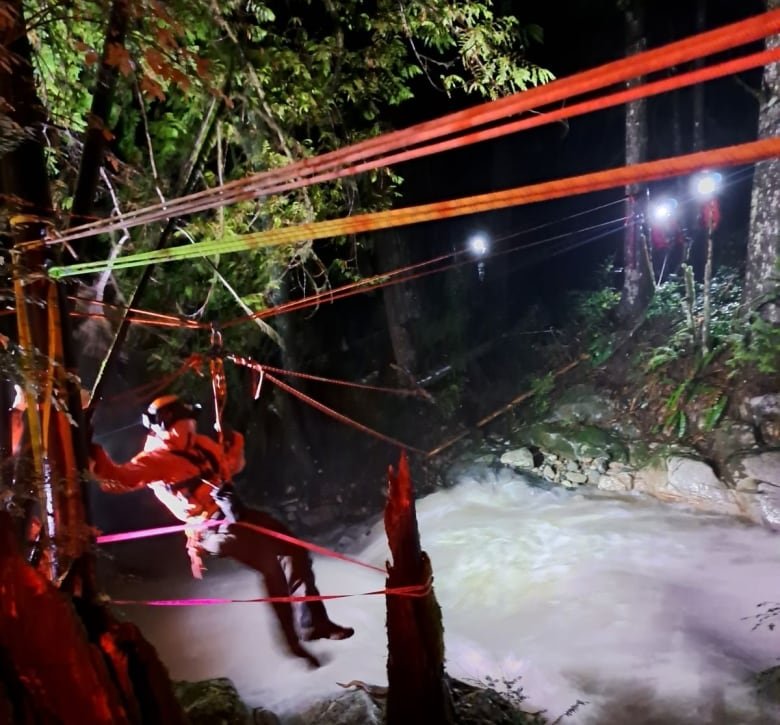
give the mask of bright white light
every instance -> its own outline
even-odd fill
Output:
[[[482,256],[487,253],[489,246],[487,236],[479,234],[472,237],[469,241],[469,246],[472,252],[473,253],[478,256]]]
[[[673,218],[676,206],[676,202],[673,200],[663,200],[655,203],[651,208],[651,216],[653,220],[658,223],[663,223],[667,222]]]
[[[707,172],[694,178],[693,187],[695,195],[700,199],[710,199],[716,194],[720,186],[721,179],[721,175],[717,173]]]

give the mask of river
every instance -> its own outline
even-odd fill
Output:
[[[417,503],[423,548],[430,554],[435,574],[435,590],[443,611],[448,672],[456,677],[482,683],[489,677],[512,682],[519,677],[530,709],[545,709],[553,720],[578,700],[586,701],[565,724],[780,723],[780,715],[754,699],[749,674],[779,663],[780,633],[753,624],[759,602],[780,601],[780,536],[761,528],[636,497],[530,487],[519,474],[484,468],[452,488],[429,495]],[[314,673],[281,652],[266,604],[236,604],[181,608],[121,607],[122,614],[137,622],[159,651],[175,679],[231,678],[248,704],[288,713],[311,698],[339,691],[337,683],[355,679],[386,685],[384,598],[375,595],[336,600],[328,605],[334,621],[356,627],[356,636],[344,642],[316,642],[312,649],[329,661]],[[113,580],[106,585],[112,596],[128,598],[259,597],[258,576],[228,561],[211,561],[204,581],[190,580],[181,540],[165,542],[167,555],[182,564],[175,577],[158,572],[138,580]],[[363,593],[382,587],[382,575],[341,561],[316,557],[315,568],[322,593]],[[383,529],[369,526],[349,554],[373,564],[382,566],[388,555]]]

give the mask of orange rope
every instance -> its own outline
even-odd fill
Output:
[[[730,166],[748,164],[780,156],[780,135],[751,142],[633,165],[604,170],[587,174],[452,200],[358,215],[327,221],[306,223],[291,227],[249,234],[234,240],[215,242],[200,242],[193,245],[128,256],[115,262],[114,269],[152,263],[163,263],[199,254],[228,253],[367,232],[424,222],[457,217],[584,194],[691,173],[713,166]],[[103,262],[79,264],[58,268],[58,277],[92,272],[101,267]]]
[[[49,239],[51,243],[64,242],[116,229],[126,229],[137,225],[207,209],[266,194],[276,184],[298,181],[308,176],[336,169],[373,157],[456,133],[580,95],[758,40],[780,31],[780,8],[736,23],[628,57],[555,82],[398,131],[363,141],[338,150],[172,200],[105,220],[98,224],[89,224],[72,228],[65,236]],[[684,83],[690,83],[692,78],[707,79],[714,72],[704,68],[699,76],[688,74],[682,76]],[[680,79],[669,79],[667,91],[680,86]]]
[[[256,364],[263,369],[261,370],[265,373],[269,372],[313,381],[338,385],[340,386],[398,395],[408,397],[426,397],[420,391],[408,389],[403,389],[372,385],[325,377],[294,371],[278,368],[262,364]],[[243,365],[246,358],[236,357],[236,363]],[[234,356],[228,354],[227,358],[232,360]]]

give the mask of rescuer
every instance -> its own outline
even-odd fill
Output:
[[[155,399],[141,418],[148,432],[143,450],[125,464],[115,464],[100,445],[91,446],[91,469],[98,479],[102,490],[112,493],[124,493],[148,486],[175,517],[194,527],[208,520],[223,522],[213,527],[193,529],[188,534],[188,547],[194,575],[200,579],[202,570],[201,553],[232,558],[260,572],[270,597],[289,597],[302,587],[306,596],[318,596],[311,558],[307,550],[256,531],[242,524],[254,525],[292,536],[286,527],[267,513],[247,507],[234,495],[230,478],[244,468],[244,438],[240,433],[228,430],[224,434],[222,447],[210,437],[196,433],[196,409],[172,394]],[[316,668],[320,662],[300,642],[320,639],[346,639],[354,633],[353,629],[337,625],[330,620],[322,601],[305,602],[300,610],[299,632],[296,628],[292,604],[285,602],[271,603],[290,651]]]

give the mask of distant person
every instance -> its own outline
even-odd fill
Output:
[[[285,526],[268,514],[248,507],[241,503],[232,491],[231,477],[244,468],[244,437],[233,430],[225,433],[222,447],[210,437],[196,433],[196,409],[173,395],[167,395],[152,401],[143,417],[143,423],[149,432],[142,452],[123,465],[114,463],[102,447],[93,443],[91,450],[91,470],[98,478],[101,489],[111,493],[124,493],[148,486],[178,520],[194,526],[208,520],[218,520],[224,523],[212,528],[193,529],[188,535],[188,548],[195,577],[201,578],[201,553],[232,558],[260,572],[270,597],[289,597],[302,586],[306,596],[318,596],[311,558],[306,549],[260,533],[241,524],[246,523],[293,536]],[[322,601],[311,601],[301,607],[300,632],[296,630],[293,605],[275,601],[273,608],[290,651],[316,668],[320,663],[300,642],[320,639],[347,639],[355,630],[332,623]],[[289,577],[285,575],[282,560],[288,565]]]

